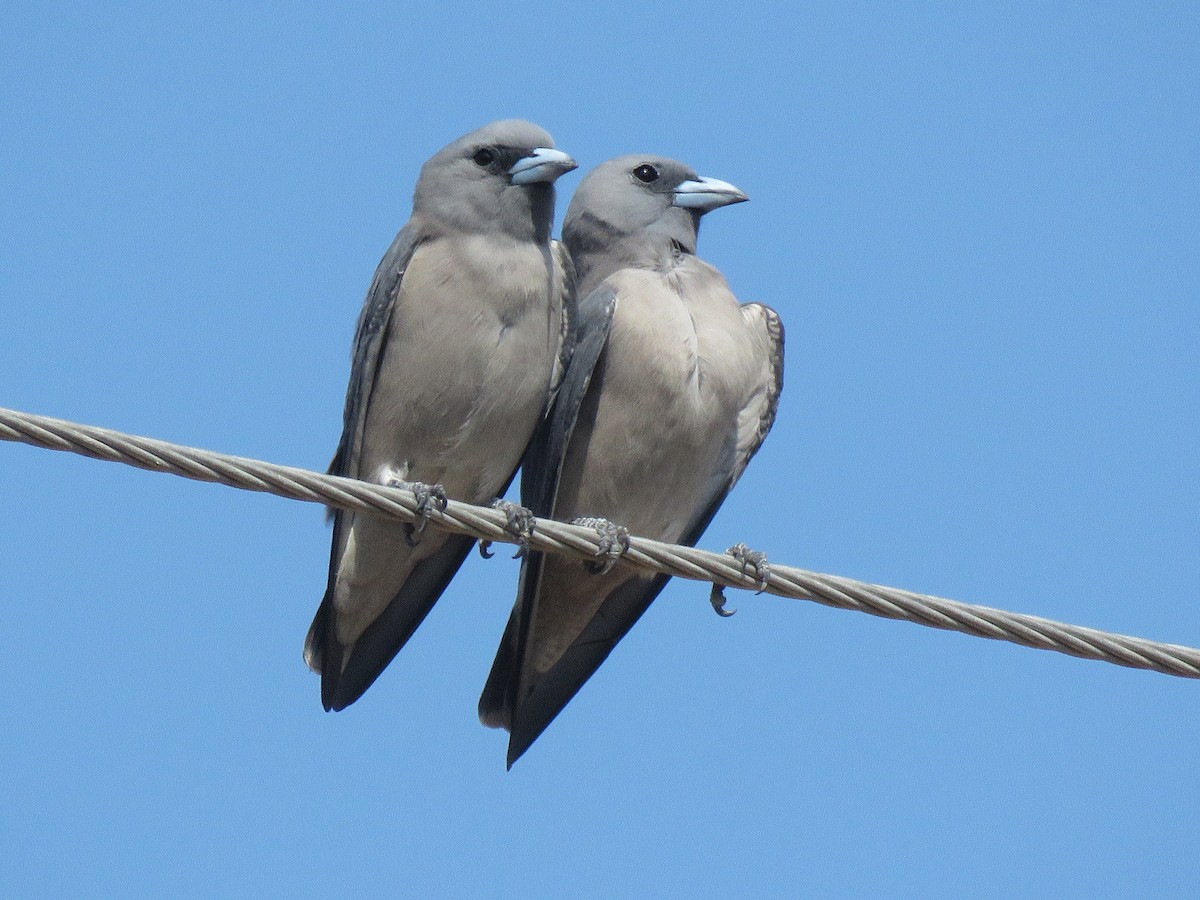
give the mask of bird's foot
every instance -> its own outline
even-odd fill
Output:
[[[516,538],[518,548],[513,558],[523,558],[529,552],[529,540],[534,527],[534,517],[532,511],[520,505],[506,501],[501,498],[496,498],[490,506],[494,509],[502,510],[506,516],[505,531]],[[495,555],[490,551],[491,541],[482,539],[479,544],[480,554],[485,558],[490,558]]]
[[[725,552],[738,561],[743,575],[753,568],[754,576],[760,588],[759,593],[766,589],[770,575],[770,570],[765,553],[753,550],[743,543],[738,543]],[[714,583],[710,595],[710,602],[715,612],[722,617],[732,616],[737,610],[726,608],[726,598],[724,592],[724,586]]]
[[[627,527],[617,525],[605,518],[591,517],[581,517],[573,520],[570,524],[593,528],[600,537],[598,544],[598,556],[603,557],[601,560],[584,562],[584,567],[593,574],[604,574],[611,570],[617,561],[630,548],[630,536]]]
[[[770,569],[765,552],[753,550],[744,543],[738,543],[725,552],[739,562],[742,574],[748,574],[750,569],[753,569],[754,577],[759,587],[759,595],[768,587],[770,575]]]
[[[442,484],[428,484],[421,482],[409,482],[394,478],[388,480],[387,486],[409,489],[416,497],[416,514],[421,518],[415,523],[407,523],[403,525],[405,541],[411,548],[417,546],[421,534],[424,530],[434,507],[443,512],[447,509],[449,500]]]

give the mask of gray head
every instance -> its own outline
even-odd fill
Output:
[[[422,168],[414,193],[413,217],[426,232],[480,233],[500,230],[520,239],[548,242],[553,219],[555,195],[553,182],[562,174],[577,167],[573,159],[555,148],[550,134],[530,122],[514,119],[494,122],[457,139],[429,159]]]
[[[655,267],[666,263],[678,253],[695,253],[701,215],[714,209],[747,200],[747,195],[729,183],[700,176],[687,165],[661,156],[629,155],[606,161],[587,174],[577,188],[564,221],[563,237],[578,271],[581,289],[589,289],[613,271],[624,266]]]

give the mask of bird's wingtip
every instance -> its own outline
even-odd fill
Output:
[[[511,771],[514,764],[524,753],[528,748],[527,744],[523,747],[517,747],[510,738],[506,760],[506,771]]]

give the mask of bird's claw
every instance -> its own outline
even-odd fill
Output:
[[[736,609],[726,609],[726,599],[723,586],[718,584],[714,583],[710,595],[710,602],[715,612],[722,617],[729,617],[735,614]]]
[[[754,578],[759,587],[758,595],[762,593],[768,585],[770,577],[770,567],[764,552],[754,550],[743,543],[738,543],[725,552],[739,562],[742,574],[749,574],[748,570],[753,569]]]
[[[610,571],[623,554],[630,549],[630,536],[627,527],[617,525],[605,518],[593,517],[582,517],[574,519],[571,524],[594,528],[599,536],[597,556],[604,557],[600,560],[584,562],[584,566],[591,574],[605,574]]]
[[[432,505],[436,505],[439,511],[444,512],[448,507],[449,500],[444,487],[440,484],[429,485],[422,483],[415,483],[413,489],[417,499],[417,512],[423,516],[428,516]]]
[[[491,507],[505,512],[506,518],[505,531],[516,538],[518,548],[513,557],[515,559],[524,557],[529,552],[529,539],[533,531],[535,519],[531,510],[517,504],[498,498],[492,502]],[[480,554],[485,558],[491,558],[495,555],[490,550],[491,540],[482,540],[479,544]]]
[[[760,589],[757,593],[762,593],[767,587],[770,576],[770,570],[765,552],[753,550],[743,543],[738,543],[725,552],[739,562],[742,574],[748,574],[750,569],[753,569],[754,577]],[[724,586],[714,583],[710,595],[710,602],[715,612],[722,617],[732,616],[737,610],[726,608],[726,598],[724,592]]]
[[[417,546],[419,537],[424,530],[434,507],[443,512],[447,509],[449,500],[442,484],[428,484],[421,482],[408,482],[398,479],[390,479],[387,486],[403,488],[411,491],[416,499],[415,511],[419,518],[417,523],[404,523],[404,541],[411,547]]]

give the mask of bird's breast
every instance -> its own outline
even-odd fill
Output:
[[[618,301],[609,348],[614,355],[627,357],[620,367],[643,373],[652,398],[663,405],[691,407],[700,415],[744,395],[746,375],[735,362],[749,351],[749,336],[737,302],[717,270],[692,257],[666,271],[628,270],[618,280]]]

